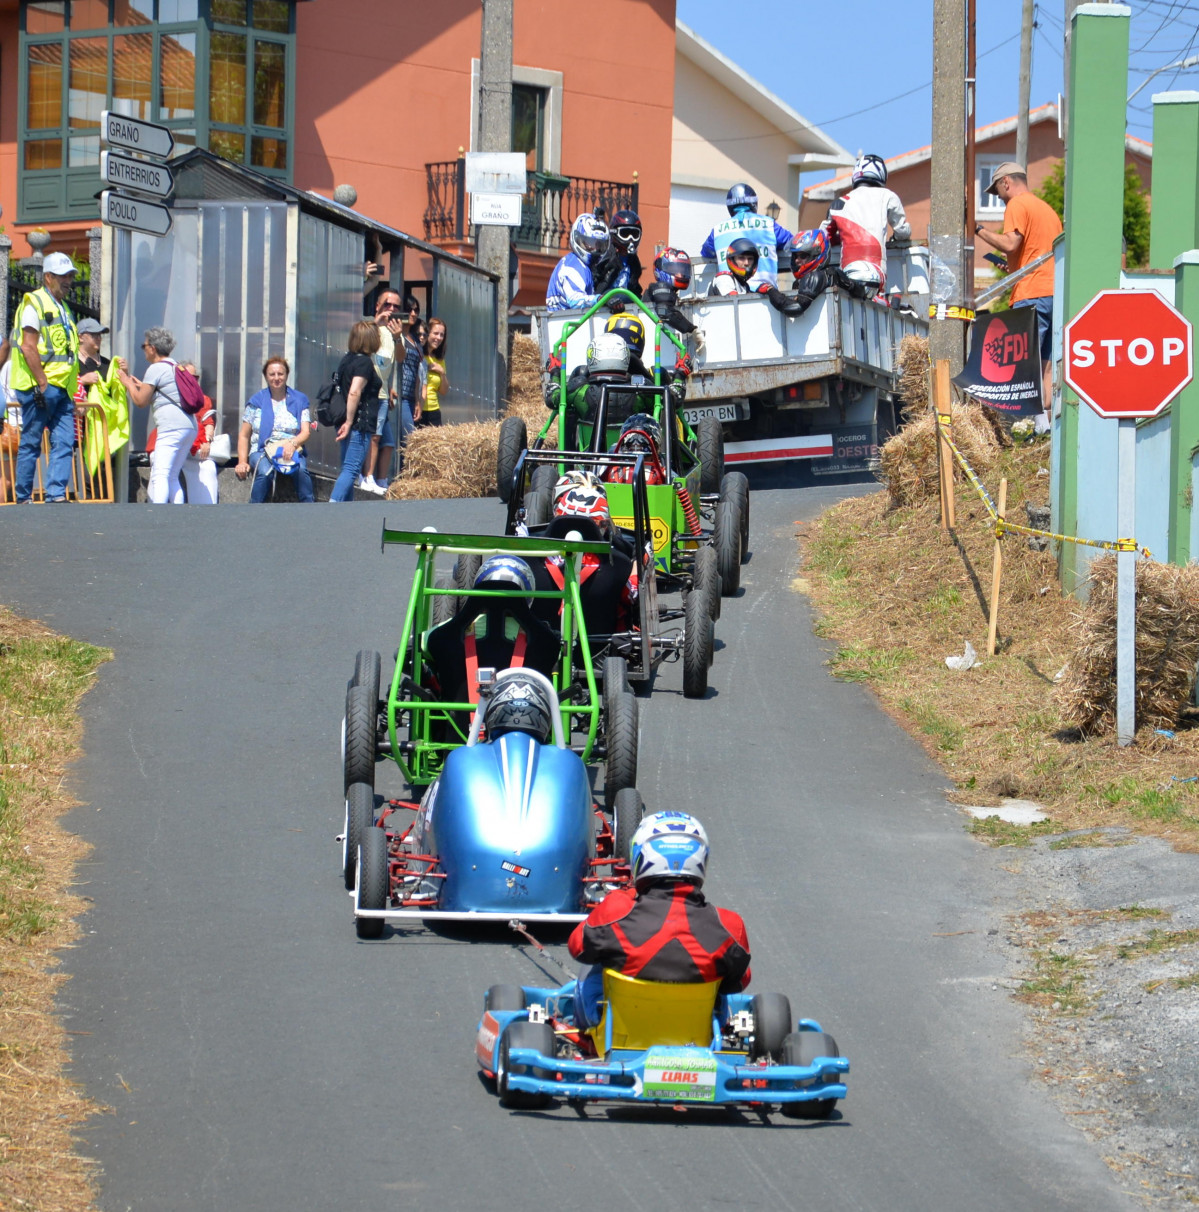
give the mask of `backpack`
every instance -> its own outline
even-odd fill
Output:
[[[205,399],[200,385],[195,376],[176,363],[174,367],[174,376],[182,410],[189,415],[197,415],[205,409]]]
[[[340,382],[339,372],[334,371],[330,380],[318,389],[316,415],[320,425],[338,428],[345,422],[347,414],[347,401]]]

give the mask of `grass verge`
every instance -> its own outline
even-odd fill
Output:
[[[1144,728],[1131,746],[1121,749],[1108,737],[1085,737],[1068,726],[1054,698],[1054,679],[1072,651],[1073,602],[1059,594],[1053,555],[1031,550],[1017,535],[1004,539],[997,654],[985,655],[994,538],[985,509],[968,485],[957,485],[957,531],[941,532],[937,502],[895,507],[885,491],[844,501],[801,530],[801,580],[818,612],[817,633],[835,645],[828,664],[836,677],[868,684],[884,706],[941,765],[956,787],[949,798],[965,804],[997,806],[1002,797],[1030,798],[1047,809],[1053,824],[1031,828],[972,826],[982,836],[1009,845],[1019,836],[1123,826],[1166,837],[1179,849],[1199,851],[1199,781],[1183,781],[1199,770],[1199,713],[1181,721],[1170,738]],[[1024,504],[1048,503],[1048,443],[1004,450],[987,486],[995,491],[1000,476],[1008,477],[1008,518],[1024,521]],[[966,673],[948,669],[945,657],[962,653],[967,640],[975,647],[980,663]]]
[[[0,1208],[42,1212],[81,1212],[94,1206],[88,1160],[75,1154],[70,1132],[96,1109],[62,1073],[68,1058],[65,1033],[54,1014],[53,998],[62,980],[56,953],[76,936],[74,917],[83,910],[82,900],[67,893],[83,846],[58,826],[57,817],[73,804],[61,791],[66,765],[77,753],[79,730],[76,704],[93,682],[96,668],[112,655],[105,650],[61,638],[0,608]]]

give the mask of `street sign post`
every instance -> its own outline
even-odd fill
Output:
[[[101,115],[101,139],[107,146],[135,152],[162,160],[169,158],[174,148],[174,138],[170,129],[161,125],[104,110]]]
[[[1120,538],[1131,541],[1135,533],[1135,464],[1137,419],[1157,416],[1193,377],[1191,323],[1155,291],[1102,290],[1064,327],[1064,379],[1099,416],[1118,421],[1117,524]],[[1117,739],[1122,747],[1135,737],[1135,563],[1137,551],[1121,549],[1117,555]]]
[[[167,207],[142,199],[105,190],[101,192],[101,220],[106,224],[160,237],[168,234],[172,226],[171,212]]]
[[[168,199],[173,192],[174,182],[173,176],[168,166],[151,161],[128,156],[114,151],[103,151],[101,155],[101,176],[104,182],[121,190],[130,190],[155,198]]]
[[[105,110],[101,114],[101,141],[104,148],[101,159],[101,177],[105,183],[117,187],[116,191],[104,189],[101,193],[101,219],[104,224],[156,236],[166,235],[171,229],[172,219],[169,208],[146,198],[170,199],[175,181],[170,170],[163,162],[174,149],[174,138],[170,128]],[[140,153],[140,156],[129,156],[111,148]]]
[[[516,227],[521,225],[523,196],[511,194],[471,193],[470,198],[470,222],[476,225],[503,225]]]

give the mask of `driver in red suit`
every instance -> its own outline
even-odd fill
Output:
[[[598,1024],[603,969],[612,969],[630,977],[665,983],[700,983],[721,980],[721,992],[737,992],[747,987],[750,979],[750,951],[744,922],[737,913],[710,904],[701,892],[710,848],[703,824],[688,814],[668,810],[646,817],[634,835],[630,849],[634,889],[620,889],[609,894],[571,934],[568,945],[573,957],[593,966],[578,977],[575,999],[575,1019],[582,1028]]]

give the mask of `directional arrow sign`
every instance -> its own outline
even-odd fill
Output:
[[[101,140],[109,146],[137,152],[161,159],[169,158],[174,147],[174,139],[171,130],[164,126],[104,110],[101,116]]]
[[[106,224],[157,236],[165,235],[171,230],[172,219],[170,210],[165,206],[105,190],[101,192],[101,220]]]
[[[132,190],[158,198],[169,198],[173,190],[173,176],[168,166],[151,161],[137,159],[117,152],[103,151],[101,155],[101,176],[103,181],[118,188]]]

